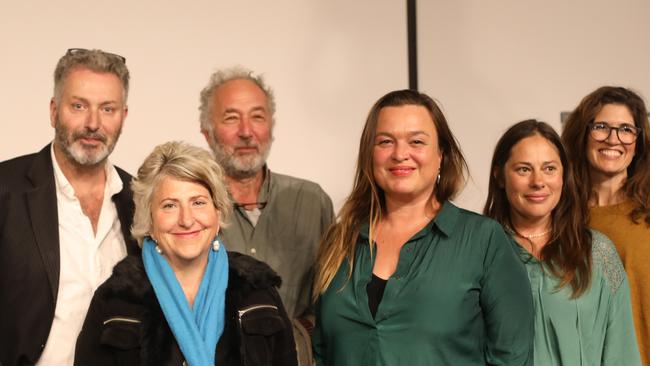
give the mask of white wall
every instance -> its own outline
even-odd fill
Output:
[[[132,76],[128,118],[111,160],[133,174],[155,145],[170,140],[184,140],[207,147],[199,132],[198,113],[198,95],[214,68],[240,64],[265,74],[268,82],[275,90],[278,108],[274,143],[269,163],[272,170],[310,179],[320,183],[339,207],[351,187],[359,137],[367,112],[376,99],[389,90],[407,87],[406,30],[405,4],[401,1],[343,0],[207,1],[81,1],[27,1],[0,1],[0,110],[3,114],[0,138],[0,160],[37,151],[53,138],[48,109],[52,88],[52,74],[57,60],[69,47],[98,48],[125,56]]]
[[[320,182],[338,207],[350,190],[361,128],[371,104],[387,91],[407,87],[406,31],[405,0],[345,0],[207,1],[135,1],[89,2],[28,0],[0,2],[0,110],[3,114],[0,138],[0,160],[36,151],[52,139],[53,131],[49,124],[48,107],[52,86],[52,73],[57,59],[70,47],[100,48],[126,56],[132,75],[130,110],[121,139],[112,157],[116,163],[133,173],[154,145],[176,138],[207,147],[198,128],[198,94],[214,68],[241,64],[264,73],[276,92],[278,107],[276,137],[269,162],[271,169]],[[460,0],[419,0],[418,9],[420,88],[440,101],[470,165],[473,180],[458,199],[459,205],[479,211],[485,201],[489,163],[495,142],[510,124],[532,116],[549,122],[559,130],[559,113],[574,108],[582,97],[600,85],[610,83],[633,87],[650,98],[650,3],[645,0],[622,0],[616,3],[599,0],[547,1],[543,2]]]
[[[647,103],[650,95],[650,2],[643,0],[622,0],[617,2],[598,0],[545,1],[541,2],[510,0],[486,1],[477,0],[437,1],[419,0],[418,5],[418,34],[420,77],[420,88],[440,101],[453,131],[460,142],[471,169],[472,180],[457,201],[461,206],[480,211],[485,202],[491,157],[497,140],[510,125],[527,118],[535,118],[548,122],[560,131],[560,112],[572,110],[586,94],[604,84],[614,84],[633,88],[645,96]]]

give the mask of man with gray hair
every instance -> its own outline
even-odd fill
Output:
[[[129,234],[133,211],[132,193],[129,184],[132,176],[107,161],[118,139],[128,110],[127,105],[129,74],[124,57],[99,50],[69,49],[59,61],[54,73],[54,90],[50,105],[50,122],[55,131],[53,141],[39,152],[0,162],[0,365],[72,365],[76,341],[95,289],[110,276],[113,266],[130,252],[139,250]]]
[[[235,209],[228,226],[222,229],[222,237],[228,250],[248,254],[268,263],[282,278],[283,282],[279,292],[290,317],[294,317],[294,332],[301,361],[310,355],[310,345],[299,344],[307,339],[314,323],[310,298],[316,249],[323,235],[333,220],[333,209],[331,200],[318,184],[305,180],[271,172],[266,163],[273,139],[275,104],[273,92],[264,82],[262,77],[242,68],[232,68],[215,72],[200,95],[200,115],[201,129],[219,164],[224,168],[228,187]]]

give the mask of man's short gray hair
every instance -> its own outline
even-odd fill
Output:
[[[86,50],[79,49],[74,52],[68,51],[58,62],[54,72],[54,94],[55,102],[59,104],[64,83],[69,73],[75,69],[82,68],[96,72],[111,73],[117,76],[122,83],[124,94],[124,104],[126,104],[128,96],[130,76],[123,57],[118,55],[102,51],[98,49]]]
[[[201,131],[207,132],[213,137],[212,110],[212,97],[217,88],[230,81],[235,80],[248,80],[256,84],[266,95],[268,107],[271,118],[271,125],[273,128],[275,121],[274,117],[276,108],[273,90],[265,84],[262,74],[255,74],[250,70],[240,66],[230,68],[216,71],[211,75],[208,83],[203,89],[200,94],[200,121]]]

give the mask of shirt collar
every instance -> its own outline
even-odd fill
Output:
[[[54,142],[52,142],[50,150],[52,163],[54,172],[56,189],[66,197],[66,198],[71,200],[76,199],[74,189],[63,173],[56,159],[54,152]],[[115,168],[109,160],[107,159],[104,166],[107,179],[107,187],[105,191],[109,194],[110,197],[120,192],[123,188],[123,183],[118,174]]]
[[[450,202],[447,201],[442,204],[441,208],[434,219],[429,222],[425,227],[413,236],[410,240],[417,239],[426,235],[432,230],[434,225],[439,229],[441,233],[448,237],[450,236],[453,230],[460,213],[460,209]],[[364,223],[359,230],[359,234],[362,238],[367,239],[369,238],[369,223]]]
[[[442,206],[438,213],[434,219],[433,222],[444,235],[448,237],[450,236],[455,226],[457,221],[460,214],[460,209],[450,202],[446,200],[442,205]]]
[[[257,201],[260,202],[268,202],[269,198],[270,198],[271,184],[271,172],[267,165],[265,164],[263,168],[264,179],[261,186]]]

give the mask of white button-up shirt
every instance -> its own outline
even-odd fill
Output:
[[[74,189],[59,167],[52,148],[51,155],[55,178],[59,226],[60,260],[60,270],[58,292],[53,323],[42,355],[37,365],[73,365],[75,344],[82,326],[94,292],[112,273],[113,266],[127,255],[126,246],[116,208],[111,198],[123,189],[123,184],[115,168],[107,160],[106,167],[106,185],[96,233],[94,233],[91,221],[83,212],[79,201],[75,195]]]

